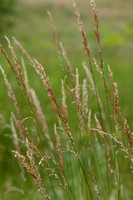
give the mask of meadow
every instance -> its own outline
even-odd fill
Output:
[[[128,150],[129,141],[122,136],[124,130],[119,118],[120,128],[116,128],[116,120],[114,123],[113,108],[109,105],[111,114],[109,116],[106,96],[104,86],[95,63],[95,67],[94,74],[96,82],[96,86],[102,102],[106,118],[102,125],[98,124],[101,123],[99,106],[94,93],[89,89],[87,104],[83,116],[87,119],[90,109],[92,114],[92,127],[97,127],[94,132],[99,130],[101,134],[97,136],[93,135],[91,139],[91,147],[87,145],[88,138],[86,126],[86,122],[83,124],[78,102],[78,98],[82,101],[82,96],[84,92],[82,90],[84,77],[86,79],[86,74],[83,68],[83,62],[88,63],[88,58],[84,50],[83,39],[79,29],[71,1],[55,1],[43,2],[36,3],[21,1],[15,1],[12,9],[0,13],[0,42],[13,63],[11,52],[8,47],[8,43],[4,35],[11,41],[17,55],[18,61],[21,66],[25,62],[30,88],[34,88],[36,92],[46,119],[49,128],[49,132],[55,148],[53,155],[61,161],[60,143],[56,131],[59,131],[63,148],[64,165],[64,170],[70,169],[64,175],[67,181],[67,190],[63,181],[64,187],[58,187],[55,180],[48,179],[47,172],[43,177],[43,165],[38,167],[44,184],[46,179],[48,183],[47,188],[50,194],[51,199],[112,199],[132,199],[132,175],[130,171],[130,156],[132,158]],[[112,96],[114,95],[110,81],[111,73],[109,77],[108,65],[110,65],[114,75],[114,79],[118,86],[120,111],[124,119],[127,119],[130,129],[133,129],[132,119],[133,115],[132,89],[133,81],[132,77],[133,71],[132,67],[133,63],[132,57],[133,47],[133,25],[132,8],[133,4],[132,0],[111,1],[100,0],[96,1],[99,19],[99,28],[104,70],[106,81],[110,83],[109,88]],[[12,123],[11,112],[16,114],[16,110],[7,94],[7,89],[1,74],[0,77],[0,85],[1,89],[0,98],[0,107],[1,121],[0,134],[0,147],[1,151],[0,160],[0,199],[43,199],[32,182],[32,179],[28,176],[25,169],[26,182],[21,178],[22,172],[17,160],[12,151],[15,150],[13,135],[14,128],[10,129]],[[11,85],[17,99],[21,114],[30,136],[33,140],[42,154],[48,155],[51,151],[50,146],[46,139],[43,135],[46,130],[42,131],[42,126],[38,117],[37,124],[41,137],[41,144],[36,144],[35,125],[32,119],[32,113],[26,97],[20,86],[18,86],[14,75],[9,68],[9,64],[1,52],[0,54],[0,64],[3,68]],[[59,115],[57,108],[52,108],[49,98],[49,90],[45,90],[41,79],[33,69],[30,62],[23,54],[19,47],[15,45],[12,39],[13,35],[28,52],[31,58],[36,58],[43,66],[51,84],[53,92],[60,106],[62,103],[62,96],[61,89],[63,80],[70,88],[64,86],[67,95],[68,123],[71,129],[72,137],[74,137],[76,142],[76,152],[71,137],[66,139],[64,133],[67,129],[65,120]],[[97,39],[92,29],[95,25],[92,9],[89,2],[85,0],[84,3],[77,1],[86,35],[92,56],[97,59],[98,55]],[[59,41],[63,43],[73,70],[75,80],[77,84],[77,93],[70,89],[72,84],[65,64],[65,60],[60,59],[58,43],[55,39],[47,11],[50,11],[54,20]],[[113,137],[125,145],[128,157],[126,161],[126,154],[122,152],[118,142],[115,145],[110,137],[106,139],[106,143],[99,127],[101,126],[103,131],[111,133],[114,132]],[[26,141],[19,138],[18,140],[23,154],[26,155],[27,148],[29,152],[29,159],[32,158],[32,152]],[[113,179],[110,173],[110,160],[108,152],[112,161],[112,166],[116,180],[116,185],[114,184]],[[91,184],[89,188],[86,183],[86,176]],[[49,166],[58,167],[51,160]],[[55,169],[59,177],[59,181],[63,179],[59,175],[58,169]],[[78,76],[79,78],[79,87],[81,92],[78,91]],[[70,151],[75,151],[74,155],[70,155]],[[119,156],[115,155],[115,151],[119,151]],[[97,163],[99,155],[102,160]],[[82,161],[77,165],[76,163],[78,159]],[[39,162],[38,158],[35,158],[35,163]],[[77,96],[73,97],[71,91]],[[88,188],[92,190],[91,196]],[[43,198],[49,199],[47,195]],[[39,69],[39,64],[35,62]],[[56,129],[54,124],[58,124]],[[78,181],[82,186],[78,186]],[[88,165],[89,169],[84,168]],[[96,51],[96,57],[93,52]],[[88,177],[87,170],[90,173]],[[101,155],[97,154],[98,150]],[[67,140],[70,139],[70,144]],[[96,180],[94,178],[93,173],[94,173]],[[68,146],[65,147],[66,142]],[[107,143],[108,149],[106,149]]]

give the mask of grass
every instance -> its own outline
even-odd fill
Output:
[[[50,3],[44,4],[44,6],[29,7],[22,4],[18,3],[15,8],[15,13],[11,14],[9,19],[8,14],[4,15],[5,20],[7,17],[7,24],[8,28],[2,33],[1,31],[1,42],[7,50],[6,43],[4,38],[4,34],[5,35],[10,38],[14,35],[23,45],[29,51],[32,56],[38,58],[40,62],[44,65],[48,66],[47,71],[53,82],[54,78],[53,75],[58,69],[58,74],[64,73],[60,69],[60,65],[59,61],[57,57],[57,50],[53,38],[49,21],[47,14],[47,10],[51,11],[54,17],[60,40],[62,41],[68,53],[68,55],[73,66],[73,67],[77,67],[77,60],[78,58],[79,68],[81,68],[81,64],[83,60],[86,60],[85,54],[82,50],[82,43],[76,41],[80,41],[80,35],[77,31],[77,28],[73,12],[71,7],[63,7],[59,4],[54,6],[54,5]],[[113,69],[117,81],[120,89],[121,95],[124,97],[126,92],[131,98],[122,98],[121,103],[124,106],[128,100],[128,104],[132,109],[132,88],[129,86],[132,85],[132,78],[127,78],[129,80],[123,81],[126,74],[126,77],[131,77],[132,71],[132,36],[131,38],[132,30],[132,10],[129,9],[133,6],[131,0],[127,3],[121,2],[121,13],[119,13],[119,6],[118,2],[112,2],[110,6],[105,2],[101,1],[98,5],[100,18],[100,23],[101,41],[104,57],[104,61],[106,65],[110,64]],[[88,11],[91,12],[88,5],[84,11],[81,5],[81,13],[87,35],[90,45],[96,50],[96,45],[94,35],[91,30],[92,24],[92,18],[89,16]],[[124,112],[129,121],[133,118],[132,113],[128,113],[126,106]],[[2,103],[1,106],[2,114],[6,114],[3,108]],[[83,78],[84,75],[82,70],[80,73]],[[29,48],[32,46],[36,46],[36,48]],[[69,24],[66,29],[65,24]],[[1,94],[2,98],[6,95]],[[52,53],[52,59],[50,58]],[[123,88],[127,88],[124,91]]]
[[[42,194],[48,199],[47,192],[52,200],[61,198],[65,199],[93,199],[101,197],[101,199],[132,199],[130,160],[132,153],[130,147],[130,132],[127,123],[118,119],[119,107],[119,99],[116,85],[114,83],[111,72],[109,78],[106,64],[109,63],[114,67],[114,73],[119,85],[124,73],[128,75],[129,71],[120,68],[119,65],[124,68],[124,63],[121,58],[122,52],[125,56],[125,62],[130,63],[131,54],[125,55],[125,48],[131,51],[131,46],[126,40],[124,35],[119,33],[123,30],[123,33],[129,35],[129,42],[132,30],[127,28],[121,23],[114,25],[114,31],[112,31],[108,25],[101,24],[101,41],[103,52],[106,58],[104,65],[105,73],[101,80],[99,76],[103,69],[98,67],[96,63],[93,65],[94,70],[92,75],[95,77],[93,92],[89,89],[88,103],[87,100],[88,86],[84,80],[85,74],[82,67],[82,61],[88,62],[88,58],[84,54],[81,37],[85,40],[79,20],[78,21],[82,34],[77,33],[77,26],[74,19],[72,10],[68,8],[62,11],[62,7],[58,6],[55,10],[51,3],[46,5],[45,10],[52,10],[59,34],[59,38],[63,43],[69,53],[70,60],[73,66],[74,74],[75,86],[72,94],[70,89],[64,85],[67,98],[67,111],[66,110],[65,95],[63,91],[63,98],[60,91],[61,85],[61,78],[71,88],[71,80],[64,63],[62,68],[58,67],[60,64],[57,54],[57,50],[51,31],[47,14],[44,19],[39,7],[25,10],[25,17],[22,17],[23,11],[17,11],[20,17],[16,21],[13,28],[4,32],[10,39],[12,35],[18,35],[17,39],[21,41],[22,45],[27,49],[32,57],[36,57],[45,68],[46,73],[49,77],[49,82],[43,70],[38,62],[34,60],[30,60],[30,65],[28,60],[24,58],[29,80],[29,85],[23,79],[19,70],[18,64],[12,66],[18,74],[18,78],[23,91],[16,84],[13,73],[4,67],[6,73],[11,84],[19,105],[20,113],[14,109],[11,102],[7,97],[5,89],[2,92],[1,96],[3,100],[1,104],[1,112],[7,121],[2,123],[4,127],[1,134],[2,144],[1,148],[5,156],[1,157],[4,184],[1,183],[1,199],[8,199],[17,198],[26,199],[41,198],[37,193],[30,178],[26,175],[26,182],[22,181],[19,176],[22,172],[18,166],[18,162],[13,156],[11,149],[15,149],[13,143],[11,144],[12,138],[17,149],[16,156],[21,159],[20,166],[23,165],[31,176]],[[43,135],[47,133],[47,129],[42,122],[43,115],[40,111],[39,105],[34,102],[35,95],[32,101],[29,88],[32,86],[36,90],[44,113],[48,124],[51,139]],[[111,94],[114,99],[114,104],[113,108],[109,105],[110,114],[105,106],[107,101],[102,81],[105,77]],[[128,99],[120,98],[120,104],[125,115],[130,117],[129,108],[127,104]],[[11,111],[17,114],[21,127],[14,127],[15,123],[13,115],[11,121],[12,132],[9,126],[10,121],[9,114]],[[86,32],[90,45],[97,49],[95,37],[90,30]],[[48,159],[48,166],[38,165],[38,161],[45,155],[53,156],[51,160]],[[1,66],[8,66],[7,60],[1,54]],[[85,13],[81,12],[86,31],[88,27]],[[104,111],[101,108],[96,90],[100,93],[101,100],[104,106]],[[21,63],[22,52],[17,50],[18,61],[15,63]],[[13,54],[6,48],[7,44],[2,42],[3,46],[8,54]],[[119,91],[128,94],[129,86]],[[43,84],[37,75],[36,70],[39,75],[43,76]],[[35,147],[39,149],[41,154],[38,157]],[[55,113],[51,110],[50,97]],[[49,147],[52,139],[54,150]],[[36,131],[40,133],[40,143],[37,136]],[[26,136],[21,133],[22,128],[25,130]],[[104,121],[102,116],[103,112],[105,113],[106,118]],[[66,43],[66,35],[71,38]],[[16,136],[15,130],[20,133],[20,136]],[[4,83],[1,80],[1,86],[5,88]],[[95,23],[90,19],[90,26]],[[86,126],[91,124],[92,130]],[[11,93],[12,101],[16,102]],[[22,118],[28,117],[23,123]],[[48,40],[41,40],[44,36]],[[64,17],[59,21],[60,15]],[[68,23],[67,30],[64,25]],[[32,29],[37,30],[31,34]],[[42,26],[43,22],[45,25],[43,30]],[[92,82],[88,82],[93,88]],[[6,111],[2,108],[6,105]],[[68,118],[66,118],[66,112],[68,112]],[[11,131],[14,135],[14,139],[12,137]],[[30,32],[30,37],[26,34]],[[84,44],[87,51],[88,47]],[[11,63],[13,60],[10,55]],[[11,15],[14,17],[17,13]],[[64,99],[62,107],[62,98]],[[28,149],[28,155],[25,154]],[[123,152],[124,148],[127,153]],[[36,170],[37,165],[39,172]],[[26,19],[27,23],[23,23]],[[35,44],[35,48],[31,45]],[[51,82],[52,88],[49,86]],[[19,154],[21,152],[24,157]],[[64,159],[64,167],[62,161]],[[7,166],[7,170],[3,167]],[[3,171],[7,172],[7,176]],[[127,180],[125,182],[125,174]],[[108,122],[111,121],[111,126]],[[44,91],[44,84],[46,88]],[[10,88],[7,89],[11,92]],[[32,65],[35,70],[32,69]],[[89,110],[91,110],[91,116]],[[89,135],[91,130],[91,136]]]

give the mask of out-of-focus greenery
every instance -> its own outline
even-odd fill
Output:
[[[84,52],[80,35],[74,14],[72,6],[68,4],[67,6],[62,3],[51,3],[49,2],[41,4],[29,5],[18,1],[14,8],[15,12],[6,14],[3,18],[9,22],[9,26],[1,25],[4,29],[0,33],[0,39],[6,50],[7,50],[7,43],[4,37],[5,34],[10,39],[14,36],[18,39],[31,55],[32,57],[36,57],[45,67],[47,72],[50,77],[52,83],[54,83],[55,92],[58,94],[56,78],[60,78],[65,73],[61,67],[58,57],[56,45],[53,36],[50,22],[47,14],[47,10],[51,10],[55,22],[60,41],[62,41],[65,47],[73,67],[79,67],[81,76],[85,76],[82,67],[82,62],[87,60]],[[105,68],[106,68],[108,64],[113,68],[115,78],[118,83],[120,94],[120,99],[122,107],[127,118],[131,121],[133,113],[127,111],[133,109],[132,96],[132,85],[133,81],[132,76],[132,65],[133,63],[132,58],[133,44],[132,46],[133,38],[133,27],[132,6],[133,2],[129,0],[125,2],[122,0],[120,4],[119,1],[106,1],[102,0],[97,2],[97,6],[100,19],[101,44],[103,53]],[[78,0],[79,4],[81,15],[87,35],[89,44],[90,44],[91,48],[97,51],[97,46],[94,34],[92,30],[93,22],[90,6],[85,6]],[[8,113],[3,108],[3,104],[1,103],[0,107],[2,114],[6,115]],[[31,82],[37,87],[41,86],[31,77]],[[0,53],[1,62],[4,66],[5,60]],[[5,89],[1,94],[1,98],[5,98]],[[11,73],[8,69],[9,76],[11,77]]]
[[[7,12],[11,12],[14,6],[16,0],[0,0],[0,12],[4,12],[2,13]]]
[[[61,3],[56,4],[47,2],[42,4],[30,5],[17,1],[14,7],[15,1],[11,1],[0,0],[0,42],[10,55],[4,36],[5,35],[11,39],[14,35],[21,44],[25,47],[32,57],[37,58],[44,67],[49,77],[55,93],[59,102],[61,101],[60,96],[60,79],[66,75],[66,69],[63,69],[58,58],[57,48],[54,40],[50,23],[47,14],[47,10],[51,10],[55,22],[60,41],[62,41],[68,53],[68,55],[74,69],[77,67],[79,68],[80,77],[86,76],[82,69],[82,61],[87,61],[83,48],[81,39],[72,6],[66,6]],[[111,1],[106,1],[102,0],[97,3],[100,19],[101,44],[105,68],[109,64],[114,72],[114,76],[119,88],[120,102],[124,114],[132,128],[133,111],[133,95],[132,90],[133,80],[132,76],[133,72],[133,61],[132,57],[133,49],[133,20],[132,13],[133,3],[131,0]],[[3,129],[1,125],[0,132],[0,151],[2,152],[0,156],[0,199],[24,199],[23,194],[20,192],[9,191],[9,193],[4,193],[9,188],[20,183],[19,188],[21,188],[21,184],[23,184],[16,175],[19,171],[16,159],[12,158],[11,150],[14,149],[11,132],[9,128]],[[47,94],[42,96],[42,92],[45,94],[43,86],[31,68],[31,66],[28,66],[28,74],[30,81],[30,85],[35,88],[39,97],[50,128],[52,129],[51,124],[54,124],[55,116],[51,110],[51,104],[49,106]],[[81,8],[81,17],[83,21],[88,40],[91,48],[97,51],[97,46],[95,36],[92,31],[93,21],[91,14],[91,9],[80,1],[79,0],[79,5]],[[9,118],[10,113],[13,109],[12,103],[7,96],[7,91],[2,77],[0,74],[0,112],[5,118],[8,124],[10,123]],[[22,108],[22,111],[26,116],[27,110],[25,99],[21,95],[21,91],[16,85],[14,77],[9,69],[7,63],[0,53],[0,64],[4,67],[10,81],[17,97]],[[30,186],[28,186],[28,192],[29,199],[39,199],[32,185],[30,191]],[[16,48],[18,56],[21,52]],[[15,177],[12,178],[12,173]],[[9,12],[13,10],[15,12]],[[51,113],[49,117],[49,112]]]
[[[10,15],[13,11],[14,13],[15,8],[15,4],[16,0],[0,0],[0,32],[4,31],[5,29],[11,27],[13,23],[10,19]]]

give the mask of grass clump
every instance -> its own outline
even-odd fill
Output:
[[[26,97],[28,108],[27,115],[23,116],[22,108],[7,78],[7,76],[2,66],[0,68],[10,97],[16,110],[11,112],[11,123],[10,127],[12,131],[14,145],[16,149],[11,152],[18,158],[18,162],[20,167],[20,175],[24,186],[28,184],[28,178],[27,173],[31,176],[33,182],[44,199],[112,199],[132,199],[132,190],[130,185],[132,178],[133,147],[132,136],[128,123],[121,112],[117,85],[114,80],[113,73],[108,65],[108,74],[105,73],[105,68],[101,48],[98,17],[96,7],[94,1],[91,1],[92,12],[94,19],[94,25],[93,29],[97,41],[98,51],[94,51],[89,47],[88,42],[81,19],[78,7],[75,1],[73,1],[73,6],[79,29],[88,61],[88,63],[83,62],[83,68],[87,77],[80,81],[79,69],[74,70],[71,65],[63,44],[59,41],[55,26],[50,12],[48,12],[58,50],[59,58],[63,67],[66,66],[67,72],[66,77],[61,80],[61,98],[59,102],[55,95],[44,67],[40,64],[38,60],[32,58],[17,40],[13,38],[14,44],[21,50],[25,57],[25,59],[19,59],[9,39],[6,37],[11,56],[8,56],[1,44],[0,49],[7,62],[9,67],[13,73],[21,92]],[[30,85],[24,60],[26,59],[30,63],[30,67],[36,72],[43,84],[48,95],[54,111],[56,115],[55,123],[51,124],[52,128],[51,131],[47,123],[47,119],[41,107],[42,102],[39,100],[36,92]],[[20,189],[15,188],[14,191],[21,191],[26,200],[28,197],[28,192],[23,187]],[[125,173],[128,178],[125,182]]]

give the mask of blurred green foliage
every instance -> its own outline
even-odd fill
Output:
[[[16,0],[0,0],[0,33],[6,29],[7,28],[9,28],[15,23],[13,22],[11,17],[8,16],[13,14],[12,13],[15,11],[15,6]]]
[[[3,13],[8,12],[12,12],[13,11],[16,0],[0,0],[0,14]]]

